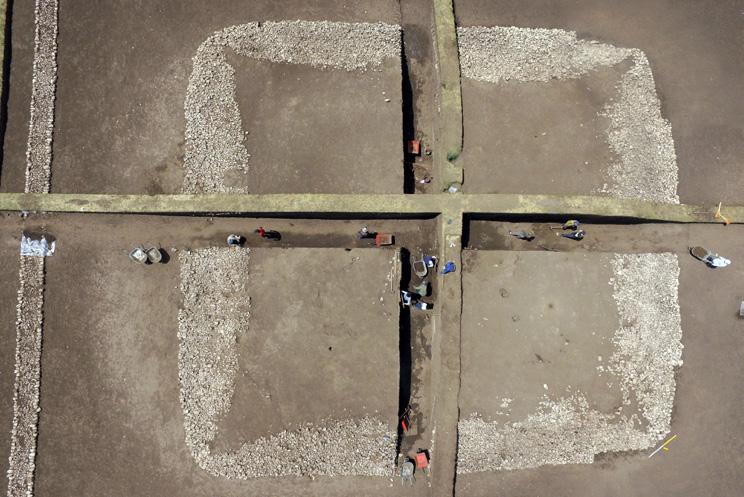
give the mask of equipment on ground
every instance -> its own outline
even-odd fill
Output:
[[[428,273],[428,268],[422,253],[421,259],[417,260],[415,258],[412,254],[411,259],[413,270],[416,275],[421,278],[425,278]]]
[[[689,247],[690,254],[697,259],[703,262],[710,267],[715,268],[725,267],[729,265],[731,261],[714,253],[703,247],[699,246]]]
[[[415,458],[416,466],[416,470],[422,470],[428,475],[430,470],[429,465],[429,459],[428,452],[424,450],[420,450],[416,455],[416,460]]]
[[[146,264],[148,261],[148,257],[147,253],[145,249],[141,247],[136,247],[131,251],[129,253],[129,258],[134,262],[142,264]]]
[[[399,475],[400,473],[401,481],[402,485],[409,483],[412,487],[415,480],[414,474],[415,468],[413,461],[408,460],[401,465]]]
[[[375,237],[375,244],[377,247],[384,246],[393,245],[394,241],[394,238],[392,234],[384,233],[377,233]]]
[[[162,262],[163,256],[161,250],[154,247],[147,250],[147,258],[149,263],[154,264]]]
[[[128,255],[131,261],[141,264],[156,264],[163,261],[163,252],[158,247],[146,248],[139,246],[131,250]]]

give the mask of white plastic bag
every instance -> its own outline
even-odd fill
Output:
[[[24,233],[21,240],[20,252],[21,256],[29,256],[44,257],[51,256],[55,250],[55,241],[48,243],[43,235],[38,241],[28,237],[26,237]]]

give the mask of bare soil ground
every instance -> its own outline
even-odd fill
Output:
[[[319,424],[328,419],[358,419],[369,416],[383,420],[394,432],[397,421],[399,368],[399,270],[391,272],[394,250],[357,250],[306,248],[273,249],[259,248],[250,253],[250,279],[251,313],[247,335],[238,339],[240,367],[229,413],[218,423],[219,431],[216,447],[235,451],[244,443],[285,430],[295,430],[305,423]]]
[[[434,221],[341,221],[131,216],[45,216],[24,220],[15,215],[2,218],[3,252],[15,257],[22,228],[54,234],[58,241],[58,252],[48,259],[40,425],[35,494],[40,496],[149,495],[347,495],[350,487],[366,495],[396,495],[401,487],[385,478],[333,478],[230,481],[211,477],[197,467],[186,446],[177,375],[177,311],[180,300],[178,263],[175,258],[162,265],[147,267],[133,265],[125,255],[131,246],[142,243],[160,245],[173,257],[173,250],[222,245],[228,232],[244,232],[258,255],[267,247],[300,246],[327,247],[334,243],[358,248],[346,254],[375,249],[354,238],[360,224],[395,233],[399,244],[422,248],[434,234]],[[378,356],[373,366],[367,359],[371,347],[352,347],[349,338],[331,338],[347,330],[331,328],[310,342],[320,347],[323,336],[334,342],[315,352],[334,355],[349,352],[353,355],[335,364],[351,367],[354,358],[381,371],[353,389],[361,399],[364,390],[387,396],[386,409],[397,407],[397,395],[380,386],[379,375],[390,375]],[[289,303],[315,296],[302,283],[303,278],[320,278],[320,270],[292,280],[288,273],[284,279],[291,287],[278,286],[275,290],[283,298],[271,303],[272,289],[257,299],[254,316],[259,326],[268,313],[281,314]],[[3,315],[1,351],[12,369],[14,307],[17,272],[10,257],[8,268],[11,298]],[[316,389],[307,388],[289,400],[298,406],[315,406],[317,412],[349,408],[348,398],[336,405],[320,406],[322,398]],[[247,234],[259,224],[283,232],[283,240],[275,245]],[[334,265],[323,276],[330,285],[348,277]],[[313,358],[312,349],[293,355],[298,368]],[[366,268],[350,286],[358,292],[373,275],[365,275]],[[280,262],[267,259],[263,272],[285,273],[289,268],[273,267]],[[294,387],[289,385],[279,387],[280,397],[286,400]],[[346,309],[350,318],[369,309]],[[279,409],[291,422],[292,408]],[[377,352],[390,348],[376,342]],[[425,491],[422,485],[415,487],[414,494]],[[316,370],[333,365],[318,363]],[[1,386],[8,390],[4,374]]]
[[[584,393],[593,409],[609,414],[622,405],[621,391],[616,380],[598,375],[596,367],[603,364],[597,357],[609,358],[613,349],[612,340],[619,318],[608,280],[613,276],[608,254],[584,254],[487,251],[467,251],[463,259],[464,275],[463,287],[464,297],[462,339],[462,384],[460,396],[461,418],[467,418],[476,413],[488,421],[494,420],[503,423],[520,421],[536,411],[544,395],[554,398],[567,397],[578,390]]]
[[[403,171],[400,60],[388,60],[380,70],[350,71],[339,69],[320,70],[304,66],[259,61],[235,55],[228,59],[236,72],[237,99],[246,136],[245,145],[251,155],[249,173],[227,185],[246,187],[252,193],[400,193],[403,189]]]
[[[604,131],[609,124],[606,118],[597,115],[616,93],[614,86],[619,83],[623,72],[614,67],[604,67],[576,80],[552,81],[548,83],[526,82],[512,82],[496,84],[463,78],[462,87],[465,122],[465,138],[462,158],[466,166],[465,191],[472,193],[531,193],[562,194],[589,193],[597,190],[608,181],[606,166],[613,161],[613,154],[605,142]]]
[[[744,230],[737,226],[700,225],[696,226],[676,225],[586,225],[587,237],[581,242],[559,239],[548,228],[549,224],[518,224],[477,221],[471,225],[471,247],[482,249],[544,250],[538,244],[560,251],[635,252],[673,252],[678,254],[681,269],[679,295],[682,318],[684,364],[676,374],[677,388],[671,431],[679,436],[670,446],[670,451],[658,454],[649,460],[645,452],[600,456],[596,464],[548,467],[526,470],[460,475],[457,482],[457,494],[466,496],[507,495],[610,496],[643,495],[681,496],[741,494],[744,488],[740,475],[744,445],[739,435],[744,429],[740,413],[744,407],[738,388],[744,379],[743,322],[738,317],[739,304],[744,296],[742,289],[744,250],[739,242]],[[710,269],[686,253],[687,245],[703,245],[731,259],[733,265],[720,270]],[[538,238],[530,243],[510,239],[506,232],[515,229],[533,228]],[[543,277],[553,281],[573,278],[552,265],[542,267]],[[564,299],[578,303],[584,290],[566,284]],[[586,254],[590,263],[581,270],[586,273],[603,271],[594,254]],[[467,323],[477,322],[478,315],[465,317]],[[537,291],[533,298],[540,302],[546,297]],[[474,272],[468,279],[488,277]],[[489,388],[484,377],[480,387]],[[534,277],[530,284],[541,285]],[[585,367],[577,362],[576,369]],[[501,299],[498,293],[492,299]]]
[[[92,9],[84,1],[60,5],[58,73],[52,192],[111,193],[169,193],[181,190],[185,122],[184,101],[193,56],[198,46],[215,31],[241,22],[297,19],[360,22],[371,20],[399,24],[400,8],[393,0],[342,3],[329,0],[246,3],[232,0],[215,3],[170,1],[138,5],[134,11],[128,2],[109,0]],[[280,191],[375,192],[402,192],[402,149],[399,65],[379,73],[368,72],[345,79],[345,85],[358,93],[336,94],[336,85],[325,80],[326,73],[306,66],[289,71],[292,77],[264,62],[262,71],[251,78],[244,74],[246,84],[256,85],[258,75],[280,78],[261,82],[262,88],[240,88],[250,100],[240,107],[258,121],[243,124],[259,140],[264,132],[269,143],[260,147],[252,164],[262,173],[276,175],[277,180],[266,179],[266,186]],[[33,56],[33,0],[14,1],[12,24],[13,58],[11,63],[8,130],[5,139],[2,191],[22,191]],[[264,128],[272,119],[256,112],[276,112],[280,122]],[[340,122],[324,121],[330,108],[343,118]],[[292,170],[310,164],[314,167],[298,176]],[[381,84],[392,98],[388,104],[378,90]],[[341,136],[335,136],[339,126],[354,118],[354,125],[344,125]],[[321,109],[316,116],[310,116],[312,108]],[[249,129],[249,124],[259,125],[261,129]],[[346,151],[337,157],[333,152]]]
[[[744,197],[737,186],[744,178],[739,158],[744,154],[744,129],[740,117],[744,111],[744,101],[739,97],[744,91],[744,54],[740,49],[744,39],[744,18],[740,1],[645,1],[576,0],[457,0],[455,8],[459,26],[514,26],[530,28],[553,28],[575,30],[580,37],[643,50],[650,61],[662,107],[662,113],[672,124],[679,169],[679,197],[685,203],[718,202],[741,203]],[[568,83],[557,89],[551,102],[543,99],[510,101],[508,90],[492,90],[483,107],[493,114],[487,124],[498,122],[498,126],[483,125],[484,111],[477,112],[482,94],[465,80],[463,84],[465,149],[502,141],[504,129],[507,137],[521,137],[511,142],[504,140],[498,155],[481,157],[477,155],[465,165],[466,188],[477,188],[481,191],[504,191],[504,182],[511,186],[513,182],[502,174],[503,168],[491,168],[496,160],[502,165],[506,158],[519,162],[526,151],[524,145],[543,122],[553,123],[559,108],[567,104],[556,103],[555,99],[569,103],[578,96]],[[529,148],[553,153],[533,158],[543,161],[532,166],[542,174],[520,174],[518,185],[531,193],[545,193],[548,187],[569,190],[575,176],[563,168],[566,159],[584,150],[582,134],[572,136],[569,132],[575,122],[570,118],[567,129],[560,134],[566,141],[555,148],[545,148],[548,138],[537,139]],[[473,184],[475,178],[488,180],[488,186]],[[585,107],[587,103],[566,114],[571,117]],[[586,189],[574,188],[573,193],[588,193]],[[526,118],[541,107],[532,120]],[[595,161],[602,159],[601,155],[591,154]]]

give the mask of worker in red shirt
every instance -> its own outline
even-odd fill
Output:
[[[272,230],[267,230],[262,227],[260,227],[254,231],[258,234],[263,238],[271,240],[277,241],[281,240],[281,235],[278,231]]]

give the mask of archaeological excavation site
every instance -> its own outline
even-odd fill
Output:
[[[274,0],[174,1],[2,0],[0,123],[0,451],[6,497],[348,497],[517,497],[740,496],[744,484],[744,193],[744,0]]]

